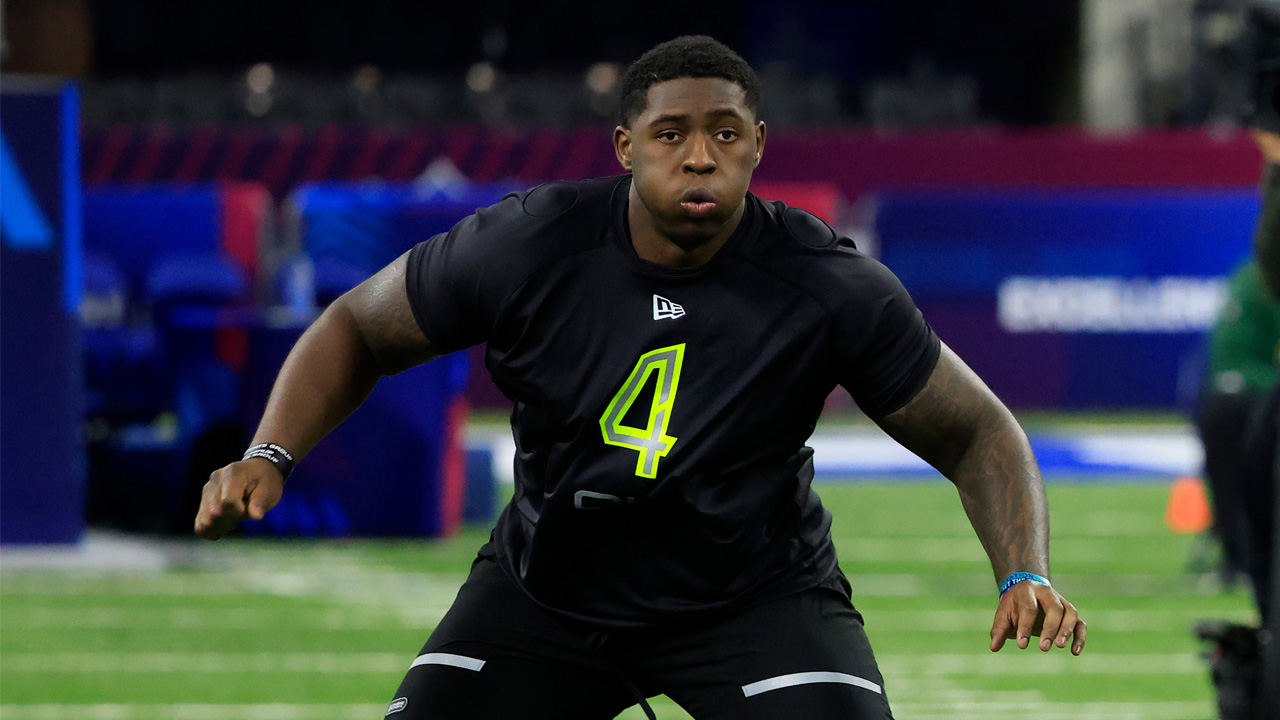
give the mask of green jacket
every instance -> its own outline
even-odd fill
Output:
[[[1280,362],[1280,171],[1272,164],[1264,182],[1263,206],[1254,241],[1255,257],[1234,272],[1229,281],[1227,299],[1210,338],[1208,368],[1214,389],[1220,392],[1264,391],[1276,384]]]
[[[1208,364],[1214,389],[1220,392],[1234,393],[1246,390],[1261,392],[1269,389],[1277,381],[1280,343],[1280,301],[1264,285],[1258,263],[1252,260],[1233,273],[1229,281],[1227,298],[1210,339]]]

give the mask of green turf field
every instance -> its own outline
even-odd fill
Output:
[[[234,540],[179,549],[183,562],[165,572],[69,572],[4,570],[0,577],[0,717],[4,720],[331,720],[380,718],[406,667],[452,598],[486,530],[476,529],[448,542],[291,542]],[[1054,580],[1090,621],[1089,647],[1078,659],[1059,649],[1046,655],[1009,646],[997,655],[986,650],[995,594],[989,567],[948,483],[822,485],[819,490],[835,517],[834,535],[886,679],[886,689],[899,720],[986,719],[1009,715],[1025,720],[1206,720],[1214,716],[1206,668],[1187,629],[1198,617],[1252,619],[1248,596],[1240,590],[1225,594],[1183,571],[1192,539],[1167,532],[1162,521],[1168,485],[1158,482],[1131,484],[1051,484]],[[652,703],[660,720],[689,717],[664,697]],[[643,718],[634,707],[621,717]]]

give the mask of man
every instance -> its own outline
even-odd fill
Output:
[[[1276,392],[1276,353],[1280,340],[1280,304],[1263,283],[1257,261],[1253,259],[1231,274],[1225,306],[1210,337],[1208,367],[1197,403],[1195,419],[1204,450],[1206,476],[1213,500],[1214,530],[1223,548],[1221,573],[1225,582],[1233,582],[1237,576],[1249,576],[1265,628],[1269,608],[1271,537],[1277,417],[1280,399]],[[1260,700],[1262,658],[1258,627],[1211,621],[1197,624],[1196,635],[1215,644],[1209,656],[1221,720],[1244,720],[1261,717],[1255,707]]]
[[[709,37],[683,37],[653,48],[627,70],[614,147],[627,176],[544,186],[511,196],[419,246],[334,303],[298,343],[283,367],[248,457],[212,474],[196,523],[196,533],[215,540],[245,517],[259,518],[279,500],[287,467],[359,405],[378,377],[487,340],[487,364],[498,386],[514,401],[516,491],[453,605],[412,665],[387,713],[396,718],[609,718],[646,697],[664,692],[700,720],[770,718],[891,718],[880,676],[830,539],[830,517],[812,490],[812,451],[804,446],[830,391],[842,384],[882,428],[952,478],[1003,587],[991,633],[993,652],[1009,638],[1082,652],[1086,630],[1074,607],[1048,584],[1048,516],[1041,481],[1025,435],[1007,409],[932,332],[895,276],[810,214],[753,197],[746,191],[765,146],[758,79],[742,58]]]
[[[1277,357],[1280,347],[1280,135],[1264,130],[1252,131],[1266,162],[1261,213],[1255,232],[1253,256],[1231,276],[1226,301],[1210,338],[1208,366],[1197,409],[1197,423],[1205,450],[1205,469],[1214,500],[1215,530],[1223,544],[1227,573],[1242,572],[1249,577],[1261,620],[1260,627],[1212,621],[1197,625],[1196,635],[1215,644],[1210,658],[1213,681],[1218,694],[1219,716],[1224,720],[1247,720],[1280,716],[1280,695],[1274,683],[1262,683],[1263,678],[1278,676],[1280,653],[1267,638],[1277,636],[1277,558],[1275,528],[1279,512],[1276,501],[1280,439],[1280,387],[1277,383]]]
[[[1247,430],[1277,379],[1277,351],[1280,347],[1280,303],[1265,284],[1257,260],[1252,258],[1230,275],[1226,301],[1209,338],[1206,369],[1196,406],[1195,419],[1205,453],[1205,473],[1213,500],[1214,532],[1221,544],[1223,552],[1221,575],[1226,585],[1252,570],[1248,514],[1258,499],[1245,496],[1245,464],[1241,462],[1246,445]]]

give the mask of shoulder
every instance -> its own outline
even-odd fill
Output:
[[[813,258],[821,258],[835,253],[840,255],[859,254],[854,241],[838,233],[824,220],[805,210],[787,205],[780,201],[765,201],[750,193],[746,200],[751,203],[759,230],[759,239],[754,248],[757,253],[778,257],[789,256],[798,261]]]
[[[766,201],[750,196],[756,204],[755,208],[760,217],[760,233],[756,243],[748,250],[757,264],[806,291],[823,305],[829,307],[843,304],[856,297],[873,298],[895,293],[901,285],[891,271],[880,262],[860,251],[852,239],[838,232],[822,219],[809,212],[778,201]]]
[[[524,191],[510,193],[494,205],[480,209],[454,226],[443,240],[456,251],[479,262],[488,263],[499,257],[504,263],[537,267],[560,258],[593,248],[602,242],[601,228],[608,227],[611,194],[620,178],[605,178],[575,182],[553,181]]]
[[[426,335],[443,347],[462,347],[481,340],[479,328],[491,328],[506,301],[523,282],[562,260],[597,248],[606,241],[611,193],[618,180],[548,183],[527,191],[511,193],[495,204],[481,209],[456,224],[451,230],[419,243],[408,253],[406,287]],[[440,316],[455,318],[445,322]]]
[[[507,231],[515,229],[533,232],[550,225],[560,225],[573,220],[585,221],[589,218],[608,217],[610,198],[615,187],[621,182],[621,178],[604,178],[584,181],[557,181],[545,183],[524,191],[510,193],[495,205],[480,209],[470,218],[459,224],[465,227],[469,221],[474,221],[467,230],[482,231],[498,226]]]

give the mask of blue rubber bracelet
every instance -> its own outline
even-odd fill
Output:
[[[1014,572],[1007,577],[1000,585],[1000,595],[1002,598],[1004,594],[1015,585],[1023,581],[1030,580],[1048,587],[1053,587],[1047,578],[1033,573],[1025,572]]]

